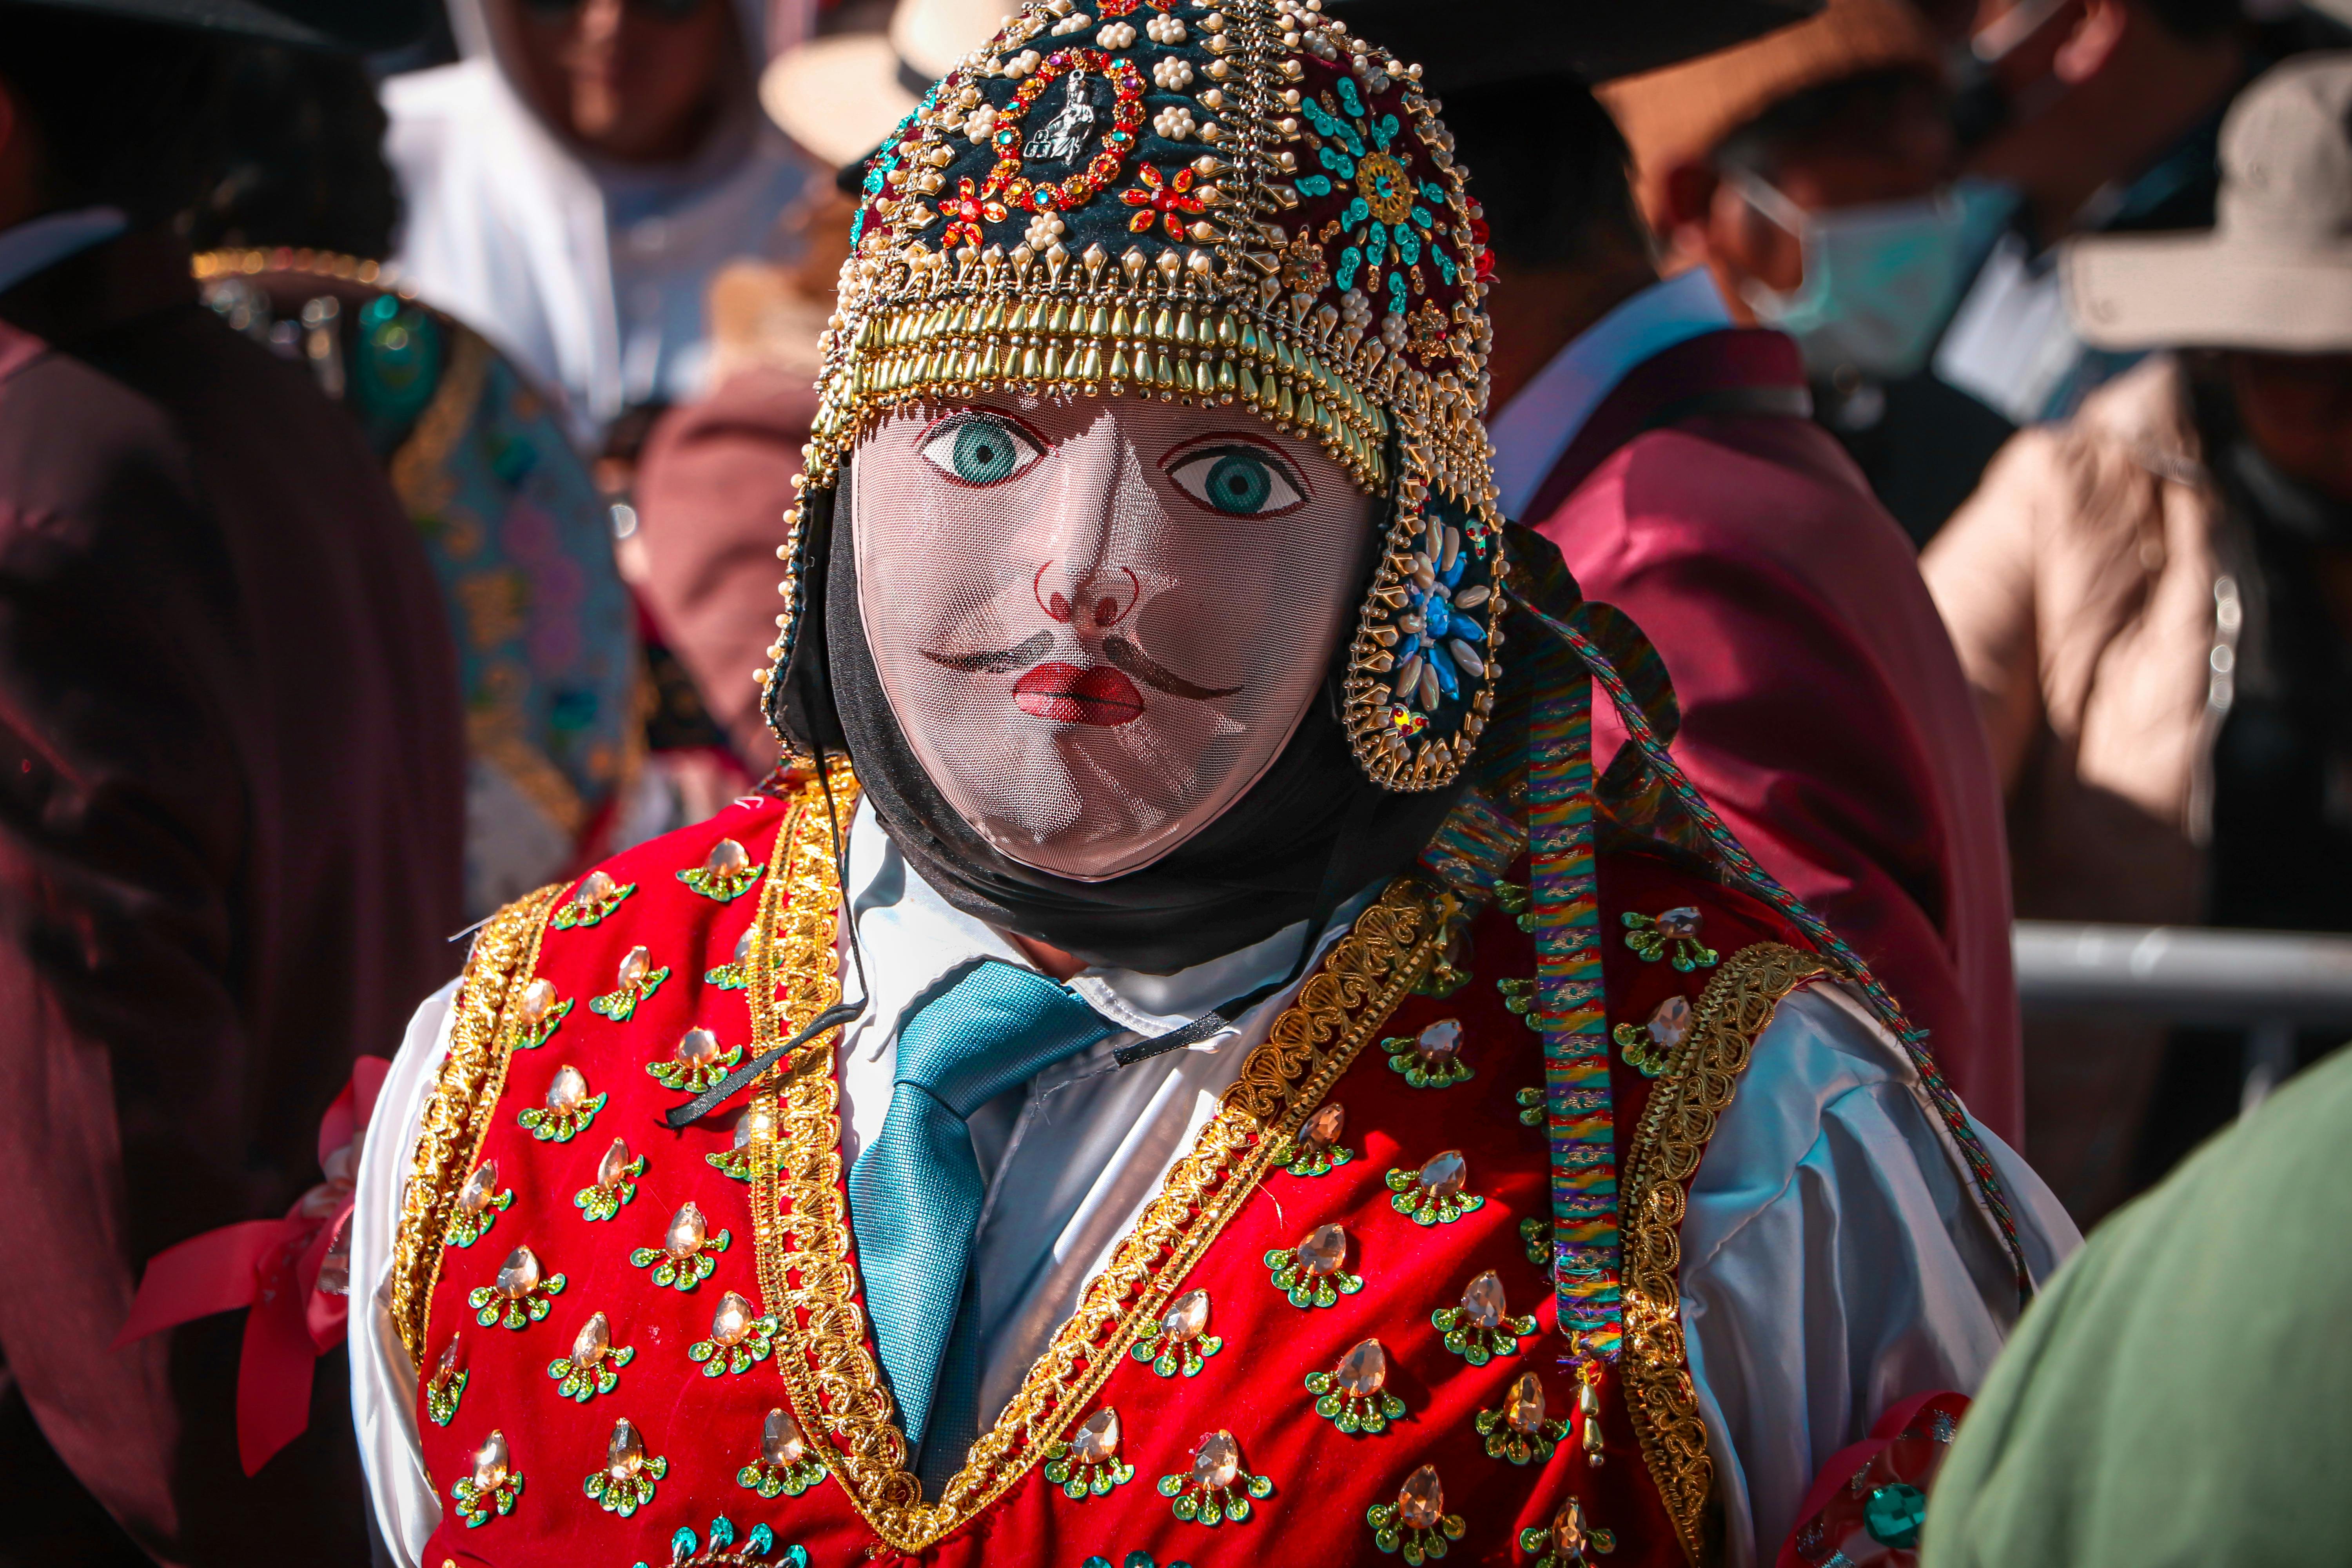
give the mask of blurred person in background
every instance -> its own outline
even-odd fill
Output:
[[[2069,235],[2194,229],[2212,224],[2218,126],[2232,95],[2258,69],[2263,51],[2294,47],[2292,25],[2258,38],[2241,0],[1978,0],[1964,20],[1969,73],[1958,109],[1970,173],[2013,185],[2022,203],[1977,274],[1935,353],[1935,374],[2020,426],[2069,416],[2089,392],[2133,363],[2134,354],[2089,345],[2070,327],[2053,248]]]
[[[227,64],[215,172],[186,223],[206,301],[230,326],[310,368],[320,388],[355,417],[398,496],[436,574],[452,633],[467,733],[466,918],[476,919],[610,852],[644,769],[646,674],[635,638],[636,613],[616,567],[609,514],[552,402],[474,329],[421,302],[394,269],[383,267],[399,212],[398,194],[381,148],[386,121],[363,64],[349,57],[258,44],[239,48]]]
[[[1626,143],[1584,83],[1664,62],[1589,58],[1538,81],[1523,76],[1536,52],[1466,58],[1444,18],[1404,4],[1341,0],[1337,13],[1422,61],[1440,94],[1494,247],[1491,420],[1502,509],[1554,540],[1588,596],[1628,613],[1658,648],[1680,700],[1675,754],[1748,851],[1854,945],[1927,1030],[1944,1072],[1981,1122],[2007,1139],[2019,1131],[2017,1021],[1999,787],[1970,695],[1918,574],[1911,547],[1837,443],[1811,420],[1800,346],[1783,332],[1737,326],[1706,270],[1660,280],[1630,185]],[[1625,738],[1611,716],[1596,716],[1596,755],[1608,759]]]
[[[1708,269],[1736,321],[1780,328],[1800,342],[1818,416],[1856,459],[1881,500],[1915,542],[1924,542],[1968,495],[2012,426],[1925,371],[1935,342],[2015,203],[2003,187],[1953,178],[1958,156],[1938,40],[1908,0],[1832,0],[1818,16],[1737,48],[1603,87],[1599,93],[1632,147],[1641,205],[1663,245],[1664,270]]]
[[[2343,1330],[2352,1291],[2352,1051],[2337,1051],[2196,1153],[2159,1186],[2101,1226],[2036,1300],[1988,1378],[1937,1478],[1922,1533],[1925,1568],[2138,1568],[2156,1563],[2232,1568],[2343,1562],[2352,1533],[2352,1343]]]
[[[900,0],[883,31],[850,31],[813,39],[779,56],[763,74],[760,96],[770,115],[811,162],[843,172],[837,180],[813,181],[784,218],[798,259],[789,263],[740,261],[720,270],[710,285],[711,393],[668,415],[653,429],[636,479],[637,534],[629,543],[647,607],[735,751],[755,777],[776,760],[776,744],[761,712],[757,674],[771,658],[781,521],[794,503],[803,447],[816,411],[817,351],[848,244],[865,158],[919,102],[910,79],[927,86],[990,37],[1001,21],[1004,0]]]
[[[389,78],[383,97],[393,124],[387,150],[407,203],[397,262],[425,300],[486,331],[537,384],[560,393],[583,450],[611,453],[623,468],[605,486],[618,493],[652,412],[706,390],[705,288],[727,260],[772,254],[776,220],[803,183],[803,169],[758,109],[755,82],[771,47],[763,0],[451,0],[451,18],[464,58],[458,64]]]
[[[2222,132],[2219,220],[2210,233],[2077,241],[2064,264],[2076,330],[2099,350],[2159,353],[2095,394],[2070,422],[2019,435],[1922,563],[1981,702],[2008,798],[2018,912],[2043,919],[2337,931],[2352,929],[2352,53],[2301,56],[2260,79],[2235,104]],[[2240,1052],[2234,1038],[2183,1034],[2166,1060],[2154,1027],[2090,1019],[2037,1025],[2028,1047],[2029,1125],[2038,1164],[2085,1224],[2156,1175],[2238,1109]]]
[[[81,1564],[360,1563],[368,1553],[341,1364],[268,1391],[310,1428],[248,1477],[237,1394],[241,1320],[209,1314],[158,1334],[125,1333],[135,1283],[156,1255],[220,1226],[278,1228],[320,1194],[320,1124],[363,1042],[384,1041],[449,961],[446,937],[460,925],[465,756],[453,661],[433,571],[365,441],[302,371],[236,334],[203,306],[172,219],[194,194],[211,136],[215,48],[165,21],[251,32],[300,45],[393,43],[420,22],[412,6],[137,2],[0,5],[0,1140],[12,1173],[1,1216],[0,1532],[11,1561]],[[252,1292],[254,1261],[218,1283]]]

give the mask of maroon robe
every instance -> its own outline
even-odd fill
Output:
[[[2021,1134],[2021,1061],[2001,795],[1973,700],[1906,540],[1832,436],[1791,409],[1805,383],[1795,342],[1776,331],[1723,330],[1688,340],[1636,366],[1600,405],[1538,491],[1527,520],[1558,545],[1587,597],[1623,608],[1659,647],[1680,703],[1683,722],[1673,748],[1685,773],[1757,859],[1852,944],[1930,1035],[1940,1067],[1979,1120],[2014,1145]],[[1625,738],[1612,713],[1595,714],[1594,755],[1609,758]]]
[[[429,564],[360,433],[299,368],[234,333],[197,303],[185,252],[153,233],[129,235],[65,259],[0,295],[0,1143],[8,1184],[0,1220],[0,1346],[11,1384],[0,1401],[0,1468],[14,1502],[2,1533],[36,1561],[99,1562],[122,1551],[93,1497],[148,1551],[171,1563],[363,1563],[364,1517],[339,1356],[320,1367],[310,1432],[248,1481],[239,1469],[234,1409],[241,1314],[221,1315],[112,1352],[145,1260],[202,1230],[282,1214],[319,1177],[318,1123],[362,1047],[383,1052],[451,965],[461,906],[464,763],[453,651]]]

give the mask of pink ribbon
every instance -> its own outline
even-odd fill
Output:
[[[305,1193],[283,1218],[241,1222],[196,1236],[151,1258],[124,1326],[112,1343],[116,1351],[164,1329],[222,1311],[249,1308],[241,1350],[236,1415],[240,1461],[248,1477],[306,1429],[316,1359],[343,1341],[347,1328],[349,1223],[361,1142],[391,1063],[365,1055],[356,1059],[351,1080],[327,1110],[319,1131],[319,1158],[327,1180]]]

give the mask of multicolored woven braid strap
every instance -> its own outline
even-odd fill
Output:
[[[1682,773],[1610,657],[1581,629],[1514,591],[1513,603],[1559,639],[1610,697],[1630,737],[1684,811],[1697,824],[1725,869],[1805,931],[1821,952],[1835,960],[1864,994],[1874,1014],[1904,1047],[1972,1174],[1977,1197],[1994,1222],[2010,1255],[2021,1296],[2032,1294],[2032,1284],[2011,1211],[1996,1171],[1958,1098],[1937,1067],[1924,1030],[1911,1024],[1890,992],[1872,974],[1866,963],[1820,919],[1755,861]],[[1557,1163],[1572,1152],[1560,1143],[1559,1087],[1551,1086],[1556,1190],[1563,1176]],[[1590,754],[1583,759],[1586,874],[1590,878]],[[1589,690],[1583,681],[1570,678],[1557,683],[1583,692],[1575,704],[1589,726]],[[1564,1274],[1561,1286],[1563,1324],[1568,1321],[1568,1289]],[[1549,694],[1557,678],[1547,677],[1543,689]],[[1588,889],[1585,919],[1591,920]]]
[[[1532,1018],[1543,1039],[1550,1168],[1555,1282],[1560,1328],[1583,1353],[1614,1361],[1622,1342],[1620,1227],[1609,1051],[1596,883],[1591,730],[1591,681],[1567,647],[1548,642],[1529,662],[1536,697],[1529,716],[1528,819],[1538,1005]]]

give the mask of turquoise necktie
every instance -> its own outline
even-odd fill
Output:
[[[1066,988],[1034,972],[985,960],[908,1019],[898,1030],[893,1098],[882,1131],[856,1157],[847,1184],[865,1300],[885,1372],[908,1442],[919,1447],[925,1492],[935,1500],[977,1435],[978,1344],[969,1302],[969,1262],[986,1190],[965,1120],[987,1101],[1107,1037],[1115,1027]]]

